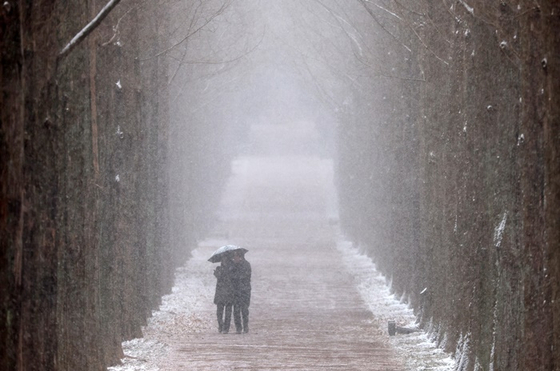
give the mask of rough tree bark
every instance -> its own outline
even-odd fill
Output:
[[[368,160],[355,161],[350,150],[340,152],[340,177],[346,181],[341,200],[342,224],[353,240],[365,246],[392,281],[394,290],[410,300],[425,327],[443,347],[455,354],[460,370],[489,369],[558,369],[558,322],[558,197],[558,129],[559,123],[558,102],[559,8],[551,2],[540,5],[530,3],[514,6],[506,2],[473,1],[460,2],[417,1],[405,7],[394,1],[383,9],[371,8],[372,15],[384,21],[385,31],[371,37],[386,38],[396,56],[401,45],[394,40],[407,41],[414,53],[413,63],[417,64],[425,80],[416,91],[406,82],[394,83],[383,106],[376,107],[378,118],[388,106],[402,107],[402,98],[415,102],[404,108],[417,128],[417,135],[403,136],[405,115],[388,115],[387,122],[366,116],[348,118],[340,138],[344,149],[346,138],[357,137],[370,142],[362,156]],[[364,139],[365,127],[387,137],[387,144],[382,146],[384,156],[394,159],[387,171],[381,171],[377,142],[372,138]],[[414,215],[415,209],[420,220],[418,239],[407,235],[407,215]],[[403,187],[416,165],[420,174],[411,188]],[[409,199],[403,199],[402,191],[419,190]],[[390,231],[386,238],[381,240],[375,230]],[[401,72],[406,68],[395,58],[393,65]],[[370,187],[381,187],[382,200]],[[390,24],[382,15],[395,14]],[[404,152],[400,145],[401,137],[407,144]],[[392,30],[392,36],[383,35],[387,29]],[[381,216],[389,220],[386,228]],[[416,259],[408,259],[413,251]]]

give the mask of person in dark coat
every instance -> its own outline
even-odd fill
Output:
[[[217,310],[218,328],[220,333],[227,334],[229,331],[231,320],[232,308],[235,296],[232,279],[232,275],[233,265],[230,254],[225,254],[221,261],[221,265],[215,268],[214,274],[217,279],[214,302],[217,306]]]
[[[251,294],[251,264],[246,260],[242,251],[234,251],[233,254],[232,284],[234,291],[234,300],[233,311],[234,321],[237,333],[248,333],[249,329],[248,325],[249,319],[249,309]]]

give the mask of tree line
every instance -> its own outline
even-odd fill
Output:
[[[435,341],[455,356],[459,370],[526,370],[530,369],[557,370],[560,366],[557,350],[560,342],[559,317],[559,194],[559,99],[560,7],[552,2],[491,2],[473,1],[431,1],[362,3],[376,28],[372,40],[386,46],[391,55],[384,55],[377,68],[392,67],[390,78],[376,78],[357,96],[340,121],[339,132],[338,176],[342,225],[349,238],[366,249],[389,280],[395,293],[409,303]]]
[[[101,370],[123,358],[121,341],[141,336],[141,328],[159,304],[161,296],[170,292],[175,268],[186,260],[202,230],[207,229],[220,193],[208,187],[207,173],[214,173],[213,183],[220,187],[227,177],[227,154],[209,161],[206,153],[198,146],[184,146],[182,154],[191,160],[181,162],[181,178],[168,170],[176,125],[170,118],[169,87],[171,63],[166,50],[174,48],[168,3],[124,0],[69,51],[62,51],[102,10],[106,2],[66,2],[54,0],[41,0],[30,2],[6,1],[0,10],[1,87],[0,140],[0,368],[4,370]],[[194,28],[203,26],[226,2],[213,2],[213,6],[190,2],[183,14]],[[220,142],[221,129],[210,131],[193,131],[187,136],[191,142]],[[181,125],[195,127],[197,123],[186,120]]]
[[[294,31],[283,56],[299,73],[300,83],[313,92],[313,107],[324,107],[324,131],[335,130],[335,161],[341,225],[347,236],[371,255],[398,295],[408,301],[436,343],[456,356],[460,369],[558,369],[560,248],[559,135],[559,91],[560,9],[553,2],[419,1],[285,1],[282,10],[291,20],[278,29]],[[174,268],[187,259],[189,250],[210,230],[231,159],[246,128],[233,122],[254,108],[247,105],[252,75],[242,56],[259,45],[259,30],[250,44],[217,26],[226,9],[233,10],[227,23],[238,27],[260,13],[244,16],[244,4],[227,1],[155,2],[124,0],[69,51],[61,53],[109,2],[70,3],[54,0],[41,0],[28,3],[5,1],[0,12],[1,87],[0,106],[0,368],[12,370],[102,369],[122,358],[121,341],[141,336],[141,327],[171,287]],[[235,70],[226,84],[213,77]]]

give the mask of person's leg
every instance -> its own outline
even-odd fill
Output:
[[[218,305],[217,303],[217,316],[219,331],[221,333],[223,329],[223,320],[224,304],[219,303]]]
[[[232,308],[232,304],[226,304],[225,307],[225,317],[222,329],[222,333],[227,334],[229,331],[231,320]]]
[[[241,312],[243,319],[243,332],[248,334],[249,330],[248,324],[249,320],[249,307],[246,305],[242,305],[241,308]]]
[[[233,311],[234,321],[237,333],[241,333],[242,329],[241,316],[241,305],[236,303],[233,307]]]

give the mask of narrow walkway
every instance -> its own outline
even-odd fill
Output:
[[[234,163],[234,175],[224,198],[221,229],[218,233],[228,233],[228,241],[250,249],[246,256],[253,268],[253,292],[250,310],[250,334],[238,335],[233,331],[226,335],[218,333],[212,301],[213,285],[206,294],[206,303],[201,305],[196,316],[202,324],[188,328],[179,325],[166,340],[171,349],[158,367],[163,370],[403,370],[386,339],[387,335],[375,327],[371,314],[362,300],[335,247],[336,239],[335,228],[329,220],[332,191],[332,169],[330,161],[315,158],[269,159],[243,158]],[[198,249],[199,258],[210,255],[217,246],[209,244]],[[213,264],[207,263],[207,275],[212,276]]]

